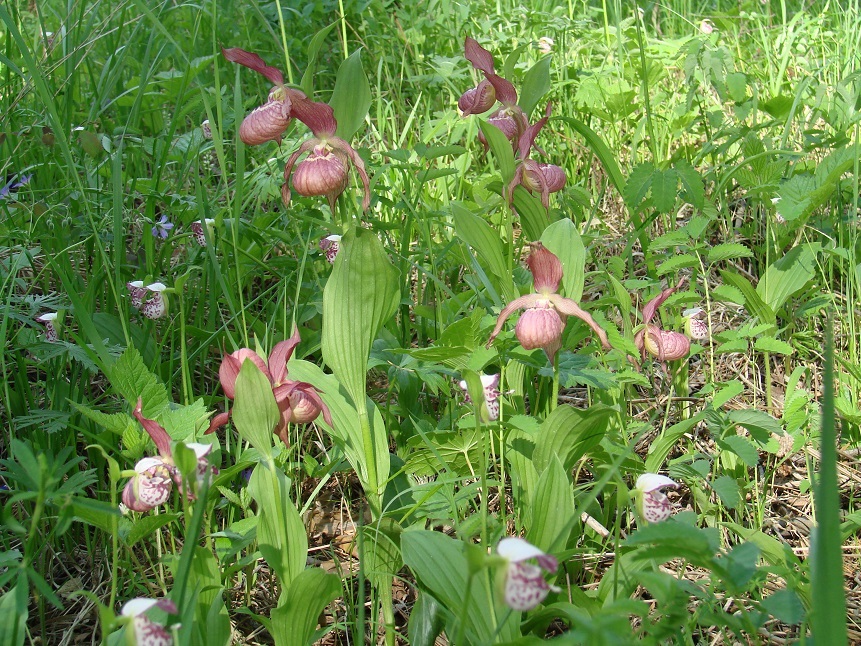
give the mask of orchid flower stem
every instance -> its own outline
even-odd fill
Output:
[[[119,519],[115,515],[111,517],[111,538],[112,550],[111,583],[108,608],[115,608],[118,582],[119,545],[118,533]],[[111,478],[110,486],[111,502],[112,507],[117,508],[119,503],[118,496],[117,479]]]
[[[552,396],[549,408],[549,412],[552,413],[558,405],[559,391],[559,350],[554,354],[553,365],[553,377]]]
[[[344,8],[343,0],[338,0],[339,11],[341,19],[341,35],[343,43],[344,56],[345,60],[349,57],[349,53],[347,41],[347,37],[346,20]]]
[[[293,85],[293,78],[292,67],[290,59],[289,50],[286,39],[286,32],[280,0],[276,0],[276,6],[278,11],[279,23],[281,34],[282,44],[285,54],[287,75],[289,84]]]
[[[192,393],[192,385],[191,376],[189,372],[189,364],[187,351],[186,328],[186,318],[184,308],[184,300],[183,296],[184,290],[179,290],[178,296],[179,308],[180,342],[181,361],[180,362],[182,378],[183,404],[187,406],[191,403]]]
[[[378,591],[382,608],[383,619],[385,628],[385,642],[386,646],[395,646],[395,632],[392,589],[392,577],[385,577],[383,584],[379,586]]]
[[[474,574],[471,570],[468,575],[463,601],[455,646],[465,646],[465,628],[468,616],[469,616],[469,609],[471,598],[471,591],[474,578]]]
[[[380,484],[378,480],[377,466],[371,427],[365,402],[360,402],[357,406],[362,436],[364,459],[371,491],[366,492],[373,519],[378,520],[381,513],[381,497]]]
[[[489,546],[488,521],[488,499],[487,478],[488,470],[490,465],[489,450],[490,437],[488,433],[482,431],[480,418],[476,415],[477,425],[482,438],[483,450],[483,466],[481,472],[481,508],[482,530],[482,546]]]

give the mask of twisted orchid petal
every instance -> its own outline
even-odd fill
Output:
[[[164,428],[155,421],[144,417],[142,413],[142,399],[140,396],[133,412],[134,417],[139,421],[153,441],[162,457],[167,458],[171,457],[171,438]]]
[[[277,386],[285,382],[288,372],[287,367],[287,363],[290,359],[295,349],[301,341],[298,328],[297,328],[289,339],[277,343],[270,354],[268,361],[268,366],[271,376],[273,385]]]
[[[283,75],[281,71],[276,68],[267,65],[259,55],[249,52],[240,48],[226,48],[221,47],[222,54],[226,60],[240,64],[261,74],[271,81],[274,84],[283,85]]]
[[[551,295],[550,300],[559,312],[567,316],[574,316],[585,322],[593,331],[598,337],[601,342],[603,348],[607,350],[612,349],[606,333],[597,323],[589,313],[584,310],[573,300],[556,295]]]

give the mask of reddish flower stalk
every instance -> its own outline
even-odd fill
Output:
[[[561,337],[568,316],[574,316],[584,321],[598,337],[604,349],[611,349],[605,332],[590,315],[573,300],[558,294],[559,285],[562,279],[563,269],[558,257],[544,247],[540,241],[532,244],[532,250],[526,261],[534,280],[535,293],[522,296],[509,303],[500,313],[497,323],[487,343],[488,348],[500,332],[505,322],[511,314],[520,309],[525,309],[515,328],[515,334],[525,350],[531,350],[539,347],[543,349],[552,363],[555,353],[561,348]]]

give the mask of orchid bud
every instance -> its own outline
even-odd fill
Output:
[[[542,174],[549,193],[559,192],[565,186],[567,179],[565,171],[559,166],[547,163],[539,163],[538,167]]]
[[[209,140],[213,138],[211,127],[210,123],[208,119],[207,119],[202,122],[201,126],[201,130],[204,138]]]
[[[555,42],[552,37],[541,36],[538,41],[538,48],[541,53],[546,54],[551,54]]]
[[[645,350],[660,361],[669,361],[684,358],[688,353],[690,349],[690,340],[684,335],[677,332],[663,330],[654,325],[648,325],[645,329],[645,333],[643,340]]]
[[[668,519],[672,513],[672,504],[662,489],[668,487],[677,488],[678,484],[667,477],[651,473],[647,473],[638,477],[634,491],[636,508],[641,519],[647,523],[657,523]]]
[[[340,249],[340,245],[341,235],[334,234],[324,238],[319,242],[319,246],[322,252],[324,253],[327,260],[330,264],[334,264],[337,255]]]
[[[501,394],[498,388],[500,380],[500,376],[498,373],[489,375],[481,375],[480,380],[483,388],[484,404],[486,411],[482,409],[481,413],[487,417],[486,421],[495,421],[499,419],[500,411],[500,403],[499,398]],[[468,383],[464,380],[460,380],[457,385],[463,390],[465,398],[468,403],[472,403],[468,388]]]

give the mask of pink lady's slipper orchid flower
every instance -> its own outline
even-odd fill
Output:
[[[191,231],[197,244],[204,248],[207,245],[206,234],[209,234],[210,238],[212,237],[213,227],[215,220],[207,217],[206,219],[193,222],[190,226]]]
[[[166,599],[157,600],[144,598],[135,598],[125,603],[120,614],[130,623],[134,640],[130,642],[136,646],[172,646],[173,640],[171,632],[164,626],[157,623],[145,616],[145,613],[154,607],[173,615],[178,614],[178,608],[173,601]]]
[[[668,361],[680,359],[686,356],[690,349],[690,340],[682,333],[671,331],[666,331],[651,323],[659,306],[663,303],[684,284],[685,279],[681,279],[676,286],[664,290],[645,305],[642,311],[643,327],[635,334],[634,343],[641,353],[641,358],[645,359],[647,352],[660,361]]]
[[[235,397],[235,385],[244,360],[251,360],[269,380],[281,415],[278,423],[273,431],[285,444],[289,444],[289,437],[287,431],[289,424],[300,424],[312,422],[322,413],[327,424],[332,425],[332,418],[329,410],[320,397],[318,389],[311,384],[287,379],[287,363],[300,340],[298,329],[291,338],[280,342],[273,349],[266,363],[255,351],[245,348],[224,356],[219,371],[220,381],[226,396],[233,401]],[[210,433],[227,423],[231,412],[227,411],[214,417],[206,433]]]
[[[497,100],[502,103],[502,107],[489,116],[488,122],[501,130],[515,146],[528,125],[527,119],[522,110],[517,104],[517,92],[510,82],[496,74],[493,56],[474,39],[467,37],[465,42],[464,55],[474,66],[484,74],[485,78],[477,87],[467,91],[458,101],[459,110],[463,116],[485,112],[493,106]],[[481,133],[478,137],[486,147],[487,143]]]
[[[49,312],[39,316],[36,319],[44,324],[45,328],[45,334],[44,332],[45,341],[55,343],[58,339],[58,334],[54,322],[58,316],[58,312]]]
[[[337,255],[340,249],[340,243],[342,236],[334,234],[320,240],[319,247],[324,254],[327,260],[330,264],[334,264]]]
[[[559,592],[560,588],[548,584],[544,577],[545,571],[555,575],[558,565],[557,559],[553,556],[545,553],[523,539],[516,537],[507,537],[500,541],[497,548],[498,555],[508,561],[504,583],[504,598],[506,605],[516,611],[527,611],[533,609],[543,601],[550,591]],[[534,558],[538,565],[525,562]]]
[[[126,485],[122,493],[122,502],[130,510],[140,512],[148,511],[165,503],[169,498],[174,482],[182,488],[182,476],[174,464],[170,437],[164,428],[155,421],[144,417],[142,413],[142,400],[139,399],[133,413],[155,444],[159,454],[159,457],[148,457],[141,460],[135,465],[135,475]],[[197,458],[196,487],[199,488],[208,475],[217,473],[217,469],[209,465],[208,455],[212,449],[211,444],[189,443],[185,446],[194,451]],[[189,499],[194,499],[194,492],[184,491]]]
[[[562,333],[568,316],[574,316],[584,321],[599,338],[603,347],[609,350],[611,346],[604,331],[591,316],[574,301],[558,294],[559,285],[562,279],[563,272],[562,265],[557,256],[545,248],[540,241],[532,244],[532,250],[526,261],[528,267],[533,276],[535,293],[519,297],[510,303],[501,311],[495,327],[487,344],[488,348],[500,332],[505,322],[511,314],[520,309],[525,309],[515,326],[515,334],[525,350],[543,348],[551,363],[556,352],[560,349]]]
[[[634,492],[636,508],[640,518],[647,523],[656,523],[664,521],[672,515],[672,506],[670,500],[662,490],[667,487],[677,488],[678,484],[666,476],[650,473],[646,473],[638,477],[635,486]]]
[[[490,375],[481,375],[480,378],[483,389],[484,397],[484,405],[481,411],[482,418],[486,421],[495,421],[499,419],[500,409],[500,405],[499,398],[501,394],[498,388],[500,380],[500,374],[494,374]],[[466,380],[460,380],[457,385],[463,390],[467,403],[472,403],[468,390],[468,386]]]
[[[349,143],[335,135],[338,126],[330,105],[311,101],[303,92],[283,86],[283,76],[280,71],[265,64],[259,56],[238,48],[221,49],[226,60],[238,63],[262,74],[277,85],[270,93],[267,103],[257,108],[245,118],[240,128],[240,138],[249,146],[272,140],[279,142],[292,117],[296,117],[312,130],[314,136],[303,143],[289,159],[285,167],[282,200],[288,206],[292,195],[288,183],[296,165],[293,183],[295,190],[302,196],[326,196],[332,211],[338,197],[347,188],[350,167],[355,167],[364,186],[362,209],[366,212],[370,204],[370,192],[369,181],[363,161]],[[298,158],[305,153],[311,154],[296,166]]]
[[[551,115],[552,104],[548,103],[544,117],[524,131],[518,142],[518,154],[520,161],[517,165],[514,176],[508,187],[508,202],[511,204],[516,186],[522,186],[531,193],[536,192],[540,194],[542,204],[545,208],[549,208],[549,194],[561,190],[567,181],[565,171],[560,167],[552,164],[535,162],[529,156],[536,137]]]

